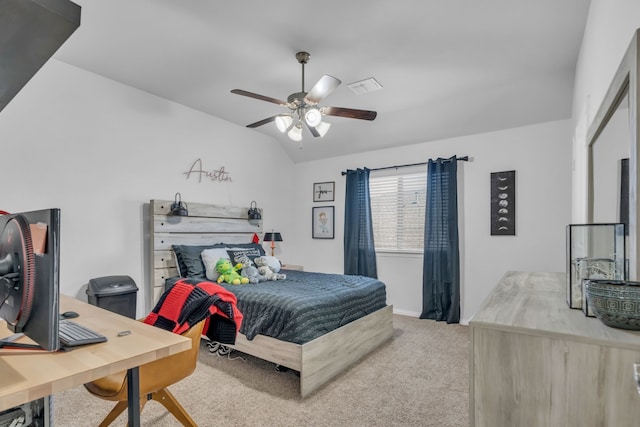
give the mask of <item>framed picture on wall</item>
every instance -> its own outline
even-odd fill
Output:
[[[334,201],[335,182],[323,182],[319,183],[313,183],[313,202],[321,202]]]
[[[335,227],[334,218],[334,206],[312,207],[312,237],[315,239],[333,239]]]
[[[512,236],[516,235],[515,196],[515,182],[516,170],[507,171],[491,173],[491,235],[508,235]]]

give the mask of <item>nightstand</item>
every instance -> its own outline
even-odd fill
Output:
[[[281,268],[291,270],[295,270],[302,271],[304,270],[303,266],[299,265],[282,264]]]

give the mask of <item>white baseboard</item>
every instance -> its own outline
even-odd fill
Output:
[[[394,306],[393,313],[395,314],[407,316],[412,317],[419,318],[419,317],[421,313],[417,312],[408,311],[404,310],[397,310]]]
[[[419,318],[421,313],[403,310],[397,310],[394,306],[393,312],[394,314],[403,315],[405,316]],[[469,320],[470,319],[460,319],[460,324],[468,326]]]

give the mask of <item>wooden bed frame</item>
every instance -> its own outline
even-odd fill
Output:
[[[340,373],[391,338],[393,332],[392,313],[392,306],[387,306],[377,311],[302,345],[291,343],[260,335],[249,341],[243,334],[238,334],[234,348],[245,353],[300,372],[300,397],[306,397]],[[248,208],[220,206],[206,204],[188,203],[189,217],[173,217],[168,215],[172,201],[150,200],[150,247],[152,295],[154,305],[164,291],[165,278],[179,276],[171,246],[175,244],[196,245],[204,245],[222,242],[227,243],[250,243],[254,233],[262,237],[262,222],[256,226],[248,223]]]

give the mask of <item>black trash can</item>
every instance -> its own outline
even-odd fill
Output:
[[[97,306],[133,319],[136,317],[136,305],[138,288],[132,278],[128,276],[107,276],[90,279],[87,288],[88,302],[93,305]]]

